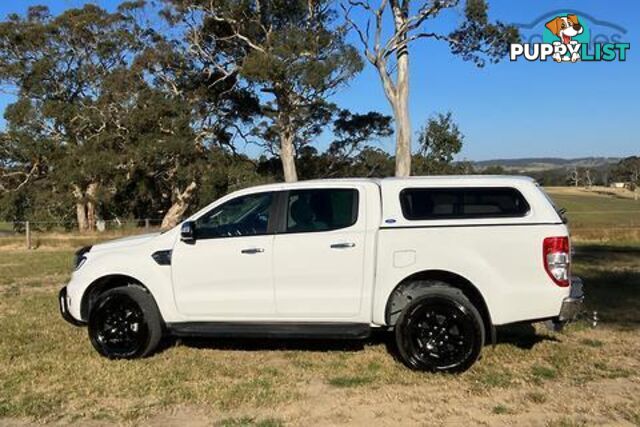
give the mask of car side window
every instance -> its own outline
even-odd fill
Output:
[[[216,238],[225,237],[237,237],[259,235],[263,235],[268,233],[268,228],[271,206],[273,198],[273,193],[269,192],[248,195],[235,198],[215,208],[195,221],[196,225],[196,234],[198,239]]]
[[[291,233],[304,232],[327,231],[349,227],[357,222],[358,202],[358,191],[354,189],[312,189],[308,190],[298,190],[290,191],[287,202],[287,216],[286,231]]]
[[[403,214],[407,220],[458,219],[520,217],[526,215],[530,209],[529,205],[520,192],[513,188],[479,188],[413,188],[403,190],[400,194],[400,201]]]

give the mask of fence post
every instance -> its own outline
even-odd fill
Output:
[[[31,233],[30,222],[28,221],[27,220],[25,224],[26,240],[26,245],[28,250],[30,250],[32,247]]]
[[[150,227],[150,221],[147,217],[145,220],[145,229],[149,229]]]

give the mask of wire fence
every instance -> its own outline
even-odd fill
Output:
[[[79,231],[78,221],[0,221],[0,233],[24,233],[28,226],[32,231],[49,232],[58,232]],[[148,228],[159,227],[162,222],[162,218],[144,218],[140,219],[130,219],[122,220],[118,219],[108,220],[98,220],[94,223],[89,225],[90,231],[102,232],[106,231],[142,228]]]
[[[568,213],[570,224],[581,227],[581,228],[590,226],[611,225],[613,221],[606,219],[601,220],[593,219],[586,220],[584,217],[606,215],[620,215],[624,220],[618,222],[618,226],[623,228],[630,227],[640,227],[640,209],[635,210],[604,210],[572,211]],[[22,220],[18,221],[0,221],[0,233],[23,233],[28,223],[32,231],[52,232],[79,231],[78,222],[73,220],[65,221],[29,221]],[[136,218],[132,219],[121,219],[97,220],[92,226],[92,231],[102,232],[104,231],[159,227],[162,222],[162,218]]]
[[[162,218],[137,218],[135,219],[120,219],[98,220],[87,230],[80,232],[77,221],[10,221],[0,222],[0,241],[5,245],[9,243],[30,249],[35,247],[39,247],[43,242],[48,243],[72,238],[90,241],[98,241],[121,236],[132,235],[149,232],[159,231],[162,222]],[[569,213],[569,227],[573,236],[579,239],[594,240],[627,240],[640,241],[640,210],[595,210],[591,211],[575,211]]]
[[[5,246],[12,243],[31,249],[41,246],[44,242],[49,243],[70,238],[83,238],[92,242],[121,236],[132,235],[148,232],[159,231],[163,219],[151,218],[141,218],[143,219],[111,220],[98,220],[85,229],[81,231],[76,221],[22,221],[0,222],[0,238]]]

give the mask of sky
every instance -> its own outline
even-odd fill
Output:
[[[631,43],[626,61],[565,63],[516,61],[505,60],[480,69],[451,55],[447,46],[438,42],[418,41],[410,47],[410,112],[413,128],[416,133],[431,115],[450,111],[465,137],[459,160],[479,160],[527,157],[582,157],[595,156],[618,157],[640,154],[640,44],[640,23],[640,2],[635,0],[517,0],[489,0],[491,19],[511,23],[528,24],[557,10],[575,10],[585,15],[592,34],[619,35],[619,41]],[[377,73],[370,64],[366,64],[364,70],[331,99],[341,107],[363,113],[371,109],[391,115],[391,110],[384,96]],[[53,13],[82,5],[85,0],[0,1],[0,17],[4,18],[8,13],[24,13],[30,5],[41,4],[49,6]],[[426,24],[433,29],[452,29],[460,18],[454,11]],[[117,5],[118,0],[92,1],[112,11]],[[393,152],[395,142],[390,138],[378,143],[383,149]],[[523,30],[523,34],[541,33],[546,20],[542,20],[531,30]],[[10,95],[0,93],[0,112],[12,99]],[[329,137],[324,134],[318,145],[324,145]],[[601,21],[615,25],[619,29],[613,29]],[[358,46],[356,38],[351,41]]]

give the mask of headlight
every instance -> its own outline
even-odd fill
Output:
[[[85,246],[75,252],[73,265],[74,271],[79,269],[85,262],[87,258],[86,258],[85,254],[89,252],[91,250],[92,246]]]

